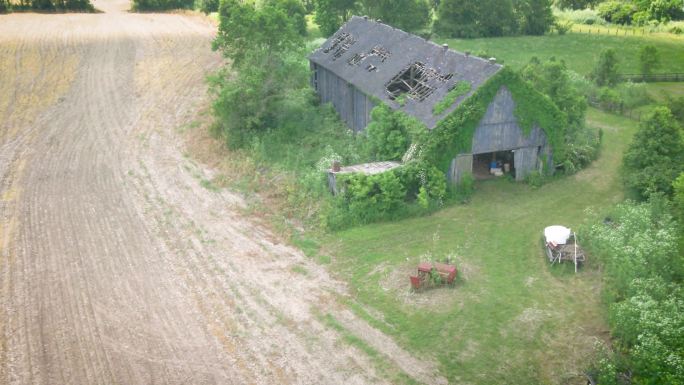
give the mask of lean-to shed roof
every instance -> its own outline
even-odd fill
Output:
[[[390,26],[364,17],[354,16],[309,57],[312,62],[327,69],[368,95],[376,97],[395,109],[401,109],[423,122],[431,129],[489,78],[502,68],[500,64],[491,63],[485,59],[468,55],[452,50]],[[429,84],[432,91],[421,101],[408,98],[403,106],[392,100],[386,88],[389,82],[414,63],[421,63],[428,73],[433,76]],[[458,81],[468,81],[471,86],[470,91],[457,99],[455,103],[440,115],[433,114],[433,108]]]

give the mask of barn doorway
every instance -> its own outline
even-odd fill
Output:
[[[510,175],[515,178],[514,155],[514,151],[510,150],[505,151],[500,151],[477,154],[473,155],[473,177],[479,180],[490,179],[506,175]]]

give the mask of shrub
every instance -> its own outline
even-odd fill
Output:
[[[218,0],[196,0],[195,7],[195,8],[204,13],[207,14],[214,12],[218,12],[219,10],[219,5],[220,1]]]
[[[554,28],[557,32],[560,35],[564,35],[571,30],[574,23],[571,21],[567,20],[565,21],[557,20],[554,24]]]
[[[618,61],[616,52],[613,48],[604,50],[600,54],[599,59],[593,71],[592,77],[598,86],[612,86],[618,83]]]
[[[401,111],[397,110],[393,110],[389,107],[381,103],[371,111],[371,120],[366,129],[366,133],[368,140],[369,151],[372,158],[378,160],[400,160],[407,150],[412,142],[416,141],[421,137],[427,134],[427,130],[421,122]]]
[[[474,185],[475,179],[471,173],[464,173],[461,177],[459,182],[456,185],[454,191],[455,198],[462,203],[466,203],[469,202],[474,192]]]
[[[609,22],[619,24],[631,24],[633,15],[638,11],[636,7],[633,3],[618,1],[606,1],[598,5],[598,14],[604,19]]]
[[[10,10],[9,3],[5,0],[0,0],[0,14],[9,12]]]
[[[626,82],[618,85],[616,89],[620,97],[620,100],[625,109],[632,109],[647,105],[653,101],[647,91],[647,85],[644,83],[638,83]]]
[[[585,8],[593,7],[599,0],[555,0],[554,5],[561,9],[582,10]]]
[[[600,16],[596,10],[592,9],[579,9],[577,10],[567,10],[556,12],[556,16],[560,19],[570,21],[576,24],[593,25],[605,25],[606,21]]]
[[[598,99],[600,106],[603,110],[621,112],[624,108],[620,94],[615,88],[607,87],[603,87],[599,89]]]
[[[389,171],[376,175],[354,174],[338,175],[337,183],[341,193],[333,199],[334,203],[326,214],[324,222],[329,229],[338,229],[366,223],[399,218],[413,214],[426,213],[440,206],[446,195],[446,180],[444,174],[434,167],[423,163],[414,161]]]
[[[640,48],[639,55],[640,69],[643,74],[651,74],[655,70],[659,68],[661,63],[659,57],[658,52],[655,46],[647,45]]]
[[[674,192],[673,199],[673,203],[675,211],[677,218],[682,226],[684,226],[684,172],[678,176],[673,183],[673,188]]]
[[[194,0],[132,0],[132,9],[135,11],[166,10],[175,9],[192,9],[194,5]]]
[[[646,199],[654,193],[672,194],[672,182],[684,169],[684,140],[680,126],[666,107],[658,107],[642,122],[629,147],[625,153],[623,161],[623,175],[626,186],[633,191],[642,199]]]
[[[674,118],[679,122],[680,126],[684,126],[684,96],[672,97],[668,95],[666,103],[667,106],[670,110]]]
[[[592,253],[603,266],[608,283],[607,292],[612,299],[621,300],[628,296],[631,282],[636,278],[645,278],[658,276],[670,279],[680,274],[681,266],[678,259],[676,224],[668,214],[658,211],[655,202],[637,203],[628,201],[616,206],[609,217],[611,221],[594,224],[583,236],[585,243]]]
[[[659,277],[637,278],[630,285],[630,298],[611,306],[611,321],[614,335],[619,338],[621,344],[631,352],[630,361],[634,374],[632,383],[645,384],[684,384],[684,293],[679,285],[669,283]]]
[[[544,182],[544,178],[542,174],[538,171],[535,170],[527,174],[525,178],[525,182],[529,185],[534,188],[538,188],[542,186]]]

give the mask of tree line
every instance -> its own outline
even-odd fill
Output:
[[[551,0],[346,0],[314,0],[315,20],[325,35],[333,34],[352,14],[363,14],[411,32],[426,33],[434,32],[445,37],[483,37],[525,34],[540,35],[549,31],[554,21],[551,6]]]
[[[5,13],[13,11],[24,11],[31,10],[35,11],[56,12],[74,11],[89,12],[94,11],[94,8],[90,0],[21,0],[18,2],[12,2],[9,0],[0,0],[0,13]]]
[[[632,24],[641,26],[654,23],[663,23],[672,20],[678,20],[684,18],[684,0],[611,0],[607,1],[589,0],[556,0],[556,4],[559,8],[566,9],[585,9],[589,8],[596,9],[601,17],[609,22],[619,24]]]

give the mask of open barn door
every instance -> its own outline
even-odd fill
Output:
[[[452,160],[449,170],[448,175],[449,182],[453,184],[457,184],[460,180],[463,175],[467,173],[472,173],[473,169],[473,154],[460,154]]]
[[[527,175],[531,172],[538,170],[538,161],[539,147],[523,147],[515,150],[514,157],[514,164],[516,171],[516,180],[520,181],[524,180]]]

